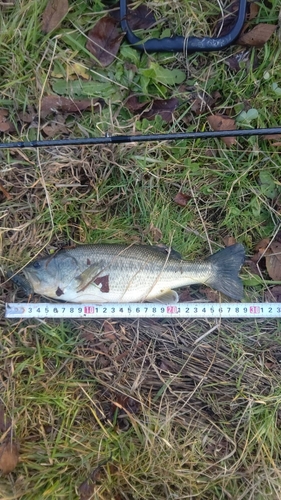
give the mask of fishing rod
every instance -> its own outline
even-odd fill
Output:
[[[271,128],[245,129],[197,132],[168,133],[164,133],[137,135],[112,135],[107,134],[101,137],[79,138],[72,138],[45,140],[22,141],[4,142],[0,143],[0,149],[27,148],[35,148],[60,146],[67,146],[76,145],[74,146],[89,145],[114,144],[140,142],[165,141],[183,140],[231,137],[244,137],[257,136],[276,135],[281,134],[281,127],[273,127]]]

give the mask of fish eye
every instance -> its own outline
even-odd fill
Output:
[[[33,264],[33,267],[36,269],[40,268],[40,263],[37,261],[36,260]]]

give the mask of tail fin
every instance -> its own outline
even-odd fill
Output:
[[[245,260],[245,251],[243,245],[239,244],[234,244],[219,251],[207,258],[207,261],[213,265],[214,272],[207,284],[213,288],[234,299],[241,300],[243,296],[243,284],[238,275],[239,271]]]

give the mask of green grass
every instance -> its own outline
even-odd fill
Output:
[[[20,441],[20,461],[14,472],[0,479],[0,497],[5,499],[20,498],[27,500],[82,498],[79,487],[103,460],[110,460],[100,468],[91,499],[143,499],[279,499],[281,492],[280,461],[281,422],[280,405],[280,383],[281,329],[280,320],[206,321],[191,320],[157,321],[114,321],[109,325],[100,321],[8,321],[1,317],[0,322],[0,397],[6,412],[13,420],[15,437]],[[0,243],[2,276],[1,309],[3,314],[5,302],[23,300],[23,294],[4,278],[7,269],[20,269],[36,255],[71,243],[100,242],[156,244],[158,240],[173,247],[187,259],[198,259],[223,246],[223,238],[232,236],[245,245],[248,255],[252,255],[256,244],[264,237],[273,238],[280,225],[280,149],[262,138],[240,138],[230,149],[220,140],[205,140],[81,147],[4,150],[0,153],[1,182],[11,196],[8,200],[0,191]],[[39,119],[38,110],[43,96],[57,92],[62,96],[104,98],[104,106],[64,117],[70,137],[99,136],[105,133],[120,134],[209,130],[207,118],[211,113],[228,114],[236,119],[242,110],[257,109],[258,117],[249,122],[237,122],[238,128],[280,126],[280,99],[271,84],[280,83],[281,66],[279,34],[275,34],[263,48],[252,50],[248,60],[236,74],[225,63],[227,57],[240,51],[241,47],[235,46],[222,53],[198,54],[140,54],[123,42],[114,64],[104,69],[94,66],[85,45],[87,32],[105,12],[102,2],[73,2],[60,28],[45,36],[40,29],[41,16],[47,1],[22,0],[1,11],[0,30],[0,107],[7,109],[17,131],[2,136],[4,140],[28,140],[45,137],[43,129],[62,117],[53,115]],[[180,2],[151,2],[158,22],[148,36],[179,34],[213,35],[212,26],[220,11],[217,1],[195,4],[184,0]],[[157,116],[152,122],[133,115],[122,105],[132,92],[144,100],[177,97],[181,103],[170,125]],[[146,72],[150,64],[186,72],[186,80],[180,85],[163,84],[157,73]],[[221,95],[211,110],[206,105],[198,116],[191,109],[195,96],[202,92],[211,97],[217,91]],[[258,17],[252,22],[278,23],[278,2],[274,0],[271,6],[262,3]],[[261,283],[255,287],[245,286],[245,299],[261,301],[270,282],[265,271]],[[79,87],[66,77],[78,62],[90,75],[86,81],[73,73]],[[173,201],[179,190],[188,195],[187,205],[183,208]],[[128,395],[135,410],[115,410]],[[21,113],[34,109],[34,120],[29,124],[22,120]],[[195,287],[190,293],[196,301],[207,298]],[[198,344],[193,342],[215,326],[214,330]],[[246,267],[241,274],[245,281],[252,275]]]

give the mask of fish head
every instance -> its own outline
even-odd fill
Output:
[[[68,286],[77,273],[77,269],[78,265],[76,259],[70,256],[65,252],[60,252],[52,256],[34,261],[27,265],[23,270],[25,277],[35,293],[48,296],[53,298],[57,298],[63,294],[64,288]]]

